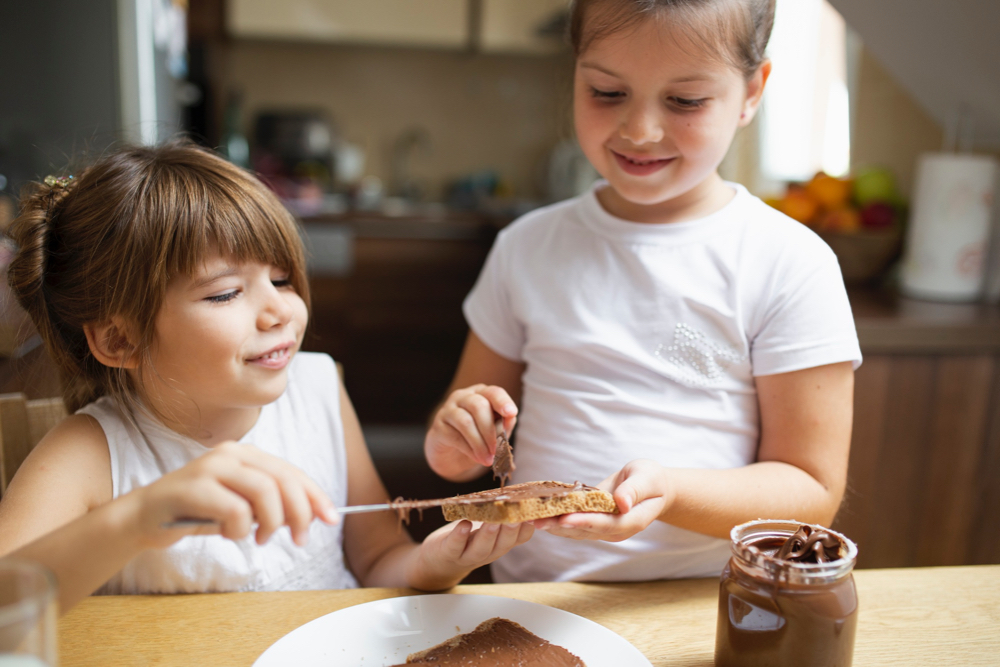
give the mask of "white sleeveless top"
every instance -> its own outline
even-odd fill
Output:
[[[334,589],[358,587],[358,583],[344,563],[342,525],[330,526],[316,519],[311,526],[307,546],[296,547],[287,528],[280,529],[262,546],[256,544],[252,534],[237,542],[218,536],[187,536],[168,548],[147,550],[131,561],[99,590],[97,594],[136,594]],[[338,507],[347,504],[347,465],[339,403],[339,386],[334,361],[325,354],[298,352],[289,365],[287,390],[274,402],[263,407],[256,423],[240,441],[283,459],[306,471]],[[103,397],[77,411],[95,417],[105,432],[110,452],[114,498],[151,483],[209,451],[206,446],[170,430],[148,414],[135,414],[135,426],[122,413],[119,404],[109,397]]]

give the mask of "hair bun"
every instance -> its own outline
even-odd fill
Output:
[[[47,175],[42,183],[48,188],[42,188],[38,194],[45,200],[46,206],[50,217],[55,208],[59,206],[63,199],[74,190],[77,182],[73,175],[65,176],[59,176]]]

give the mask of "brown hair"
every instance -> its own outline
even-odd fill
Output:
[[[579,57],[593,42],[623,30],[631,29],[647,18],[666,20],[670,26],[682,26],[684,35],[706,47],[724,63],[735,68],[749,78],[757,71],[764,59],[774,20],[775,0],[574,0],[569,23],[569,34],[574,53]]]
[[[169,281],[175,276],[190,275],[215,249],[233,260],[265,262],[289,271],[291,284],[309,305],[304,252],[295,221],[278,200],[259,180],[213,153],[180,139],[157,147],[127,146],[108,154],[71,180],[64,178],[31,185],[21,198],[21,212],[7,231],[18,247],[8,270],[8,282],[23,307],[28,312],[59,369],[67,409],[72,412],[106,394],[133,408],[141,389],[123,369],[104,366],[91,353],[82,326],[107,322],[114,316],[121,316],[134,330],[142,364],[149,364],[149,351],[155,337],[154,324]]]

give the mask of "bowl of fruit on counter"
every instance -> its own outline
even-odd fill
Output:
[[[846,283],[855,285],[870,282],[880,277],[894,260],[898,258],[901,250],[906,207],[898,193],[892,173],[882,168],[862,169],[849,177],[838,178],[819,172],[808,183],[790,183],[783,197],[766,200],[774,207],[811,228],[827,242],[837,256]]]

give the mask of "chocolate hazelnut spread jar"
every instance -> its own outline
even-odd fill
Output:
[[[852,572],[857,556],[857,546],[841,534],[819,526],[789,521],[760,520],[736,526],[731,533],[732,556],[721,576],[715,658],[716,667],[777,667],[808,665],[812,667],[848,667],[852,661],[858,604]]]

